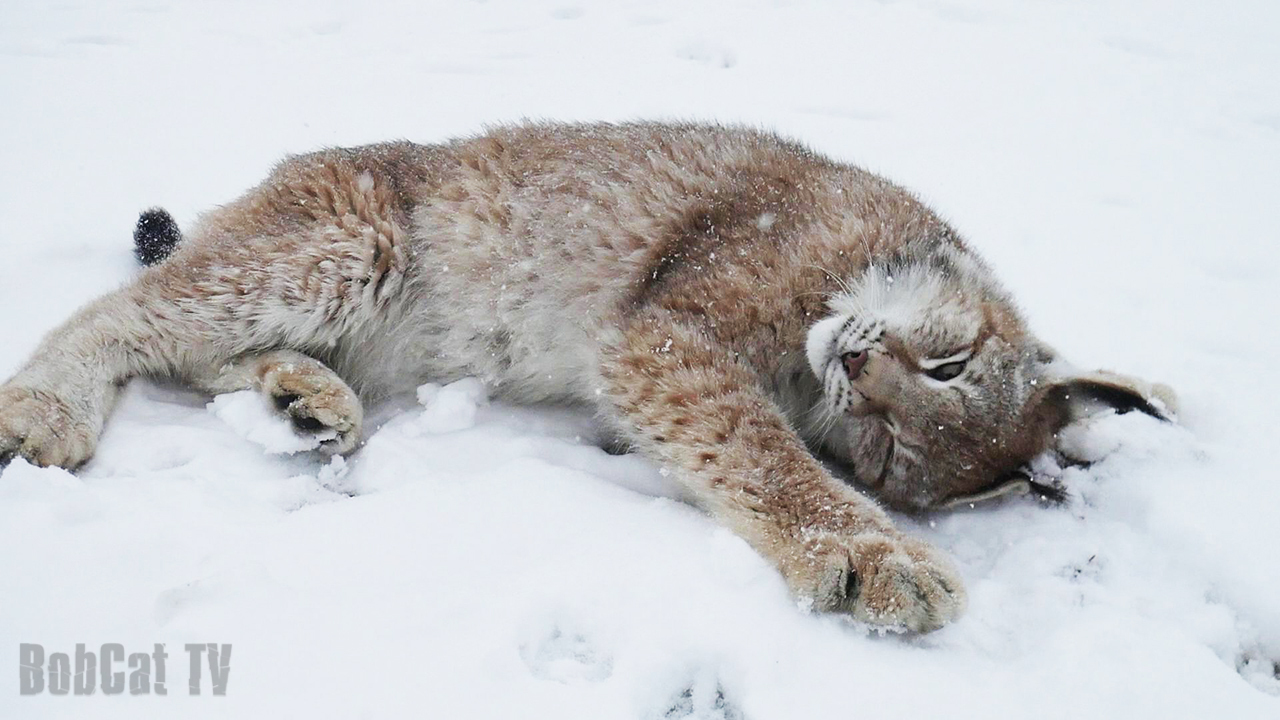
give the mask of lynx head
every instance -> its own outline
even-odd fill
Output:
[[[949,238],[907,247],[886,261],[874,264],[848,282],[828,301],[832,314],[810,328],[806,346],[808,365],[822,386],[809,433],[824,452],[847,467],[856,482],[893,507],[914,511],[994,496],[1027,482],[1021,470],[1033,457],[1052,447],[1057,433],[1066,424],[1103,408],[1136,409],[1167,419],[1156,397],[1160,392],[1135,380],[1099,373],[1083,375],[1069,371],[1053,351],[1030,334],[1011,300],[977,257]]]

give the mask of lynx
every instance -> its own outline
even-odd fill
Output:
[[[1055,447],[1058,430],[1109,407],[1170,418],[1173,398],[1167,389],[1117,375],[1075,372],[1030,332],[1012,300],[952,228],[904,189],[855,166],[832,161],[797,143],[749,128],[690,124],[532,124],[503,127],[438,145],[396,142],[289,157],[244,196],[205,214],[171,251],[127,286],[88,305],[46,338],[32,357],[0,390],[0,463],[19,456],[35,464],[76,468],[90,458],[119,388],[132,376],[174,377],[212,394],[256,388],[302,433],[317,433],[324,453],[350,453],[362,439],[362,402],[424,383],[478,376],[496,396],[514,402],[580,404],[594,409],[607,433],[671,471],[698,503],[775,565],[799,602],[816,610],[846,613],[863,622],[923,633],[955,619],[966,605],[962,579],[942,552],[898,530],[882,508],[925,511],[1028,488],[1027,462]],[[169,216],[153,213],[147,221],[170,234]]]

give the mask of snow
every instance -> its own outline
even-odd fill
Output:
[[[277,416],[267,398],[257,391],[248,390],[218,395],[208,406],[209,411],[228,425],[231,430],[241,437],[262,447],[265,452],[276,454],[292,454],[317,449],[324,440],[336,438],[336,432],[306,433],[295,432],[289,423]]]
[[[416,392],[417,400],[426,408],[415,426],[431,433],[445,433],[474,427],[478,408],[487,401],[487,392],[481,382],[472,377],[443,386],[431,382],[419,387]]]
[[[969,612],[956,624],[922,638],[880,633],[798,609],[774,571],[743,543],[684,502],[660,470],[635,457],[605,454],[588,416],[490,401],[475,381],[435,386],[368,410],[374,433],[346,462],[303,452],[271,454],[257,398],[208,399],[180,388],[132,383],[93,461],[76,475],[14,462],[0,478],[0,717],[628,718],[973,717],[1280,718],[1280,477],[1275,460],[1280,254],[1272,211],[1280,184],[1280,5],[1265,0],[1036,3],[1007,0],[604,2],[549,0],[195,3],[169,0],[14,0],[0,10],[0,309],[0,377],[16,370],[42,336],[81,304],[132,276],[130,232],[139,209],[162,204],[182,223],[258,181],[282,153],[401,137],[428,142],[522,116],[560,119],[703,118],[767,125],[911,186],[956,224],[999,272],[1040,333],[1074,362],[1167,382],[1181,394],[1179,427],[1132,414],[1097,419],[1072,442],[1097,462],[1057,473],[1074,498],[1060,509],[1023,497],[900,522],[954,556],[970,588]],[[18,643],[41,643],[49,653],[120,642],[129,653],[169,647],[169,696],[19,697],[15,656]],[[187,696],[185,642],[234,644],[226,697]]]

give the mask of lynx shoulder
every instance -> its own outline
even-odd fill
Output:
[[[324,452],[347,453],[359,448],[364,401],[423,382],[476,376],[509,401],[580,403],[594,408],[609,432],[672,472],[705,509],[775,564],[797,597],[817,609],[848,613],[867,622],[925,632],[956,618],[966,603],[961,578],[940,552],[898,531],[876,502],[915,512],[1027,488],[1026,463],[1049,449],[1062,426],[1105,408],[1135,409],[1166,419],[1174,409],[1168,389],[1113,374],[1076,372],[1031,333],[1012,300],[958,233],[905,190],[858,167],[830,160],[800,144],[752,129],[690,124],[520,124],[437,145],[397,142],[290,157],[241,198],[207,213],[184,236],[164,211],[150,211],[138,225],[139,257],[150,264],[131,284],[88,305],[46,338],[31,358],[0,390],[0,457],[74,468],[90,459],[118,387],[132,376],[179,377],[208,392],[258,389],[302,432],[325,433]]]

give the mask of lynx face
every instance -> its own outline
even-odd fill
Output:
[[[809,366],[823,385],[818,413],[826,423],[819,441],[826,451],[849,466],[856,481],[893,507],[924,509],[999,486],[1010,474],[1047,447],[1061,417],[1045,410],[1045,394],[1036,390],[1048,356],[1027,331],[1012,304],[976,258],[946,240],[915,256],[871,266],[828,302],[833,314],[811,328],[806,347]]]

